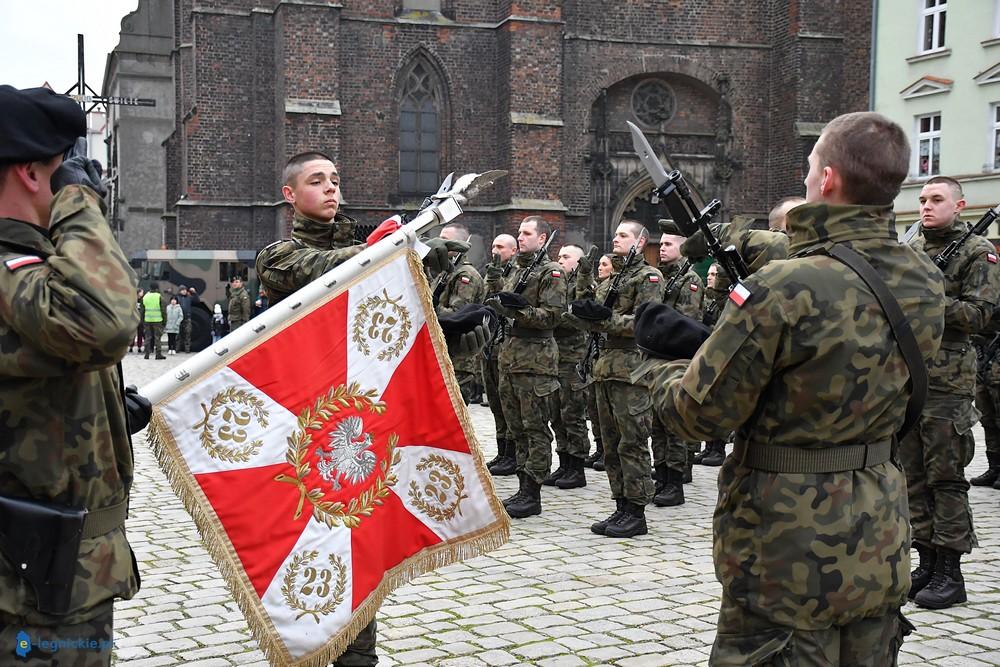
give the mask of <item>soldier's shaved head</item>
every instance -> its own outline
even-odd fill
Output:
[[[501,234],[494,238],[492,245],[492,254],[500,256],[501,261],[507,262],[517,251],[517,241],[511,234]]]
[[[440,230],[439,237],[448,240],[456,240],[466,242],[470,239],[470,231],[463,223],[454,222],[446,225]]]
[[[318,151],[308,151],[292,156],[287,162],[282,175],[282,181],[283,185],[294,186],[297,178],[301,173],[303,166],[307,163],[314,160],[326,160],[333,164],[333,159],[327,155]]]
[[[805,198],[797,196],[793,196],[780,199],[771,210],[768,215],[768,224],[770,229],[775,229],[786,230],[786,218],[788,211],[797,206],[806,202]]]
[[[649,237],[649,232],[642,224],[637,221],[628,219],[624,219],[619,224],[612,239],[612,245],[614,254],[621,256],[626,256],[633,245],[637,244],[637,252],[641,255],[644,247]]]

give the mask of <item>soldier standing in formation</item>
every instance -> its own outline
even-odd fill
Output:
[[[586,387],[587,397],[587,410],[595,443],[595,451],[589,456],[585,458],[585,466],[601,472],[605,471],[604,452],[600,426],[599,410],[597,404],[597,388],[591,376]],[[596,279],[589,285],[581,284],[579,274],[577,289],[579,296],[596,294],[597,286],[610,277],[613,269],[612,261],[614,256],[611,252],[601,256],[596,267]]]
[[[736,449],[721,468],[714,524],[715,567],[724,592],[710,664],[845,664],[876,667],[895,664],[900,644],[911,627],[899,613],[909,587],[909,527],[904,473],[892,459],[894,439],[919,406],[909,406],[910,393],[936,355],[944,328],[945,300],[943,279],[927,256],[897,242],[892,205],[909,166],[909,141],[901,128],[877,113],[853,113],[829,122],[808,158],[807,202],[789,213],[790,259],[772,262],[747,278],[730,296],[718,326],[689,362],[666,333],[686,326],[665,306],[648,307],[639,317],[635,335],[662,358],[645,377],[661,417],[682,437],[712,439],[737,431]],[[893,307],[900,309],[910,333],[891,328]]]
[[[230,332],[234,331],[240,326],[249,321],[251,314],[251,303],[249,295],[243,284],[242,278],[238,276],[233,276],[231,280],[227,314],[230,328]]]
[[[497,455],[486,464],[488,469],[494,476],[507,476],[516,474],[517,468],[515,445],[511,437],[504,414],[499,389],[500,380],[499,369],[499,349],[486,349],[481,362],[484,388],[495,425]],[[509,234],[499,234],[492,243],[492,259],[486,270],[486,293],[490,294],[502,291],[502,284],[513,268],[513,258],[517,251],[517,240]]]
[[[559,387],[558,348],[552,333],[566,307],[566,283],[561,267],[547,258],[532,267],[537,252],[541,250],[551,233],[551,225],[540,216],[528,216],[521,222],[517,239],[520,252],[513,259],[514,269],[503,282],[501,291],[489,295],[488,304],[500,315],[513,321],[499,350],[500,398],[510,438],[514,443],[520,489],[503,503],[512,518],[523,518],[541,513],[541,483],[550,472],[552,432],[548,424]],[[530,271],[525,288],[519,293],[512,291],[524,274]]]
[[[440,295],[436,303],[435,309],[438,316],[454,313],[464,306],[471,304],[481,304],[485,295],[485,287],[482,277],[472,264],[464,259],[464,252],[461,259],[453,271],[441,277]],[[479,358],[466,355],[459,355],[452,358],[455,375],[461,389],[463,399],[467,405],[470,401],[480,374],[480,363]],[[438,238],[468,243],[470,234],[468,229],[463,223],[453,222],[443,227]],[[453,262],[460,253],[452,253]]]
[[[661,301],[663,285],[661,273],[644,261],[642,251],[648,239],[648,232],[638,221],[624,220],[617,227],[613,240],[614,272],[622,274],[619,297],[612,308],[602,305],[615,279],[614,275],[597,287],[596,299],[574,302],[564,321],[583,330],[600,332],[607,335],[604,349],[593,368],[606,469],[616,510],[607,518],[592,525],[592,532],[611,537],[631,537],[648,533],[644,510],[653,497],[652,471],[648,446],[650,427],[650,397],[646,388],[632,384],[631,373],[638,365],[640,358],[633,333],[634,313],[639,306],[648,301]],[[626,256],[634,245],[636,252],[630,264],[625,266]]]
[[[997,358],[1000,354],[1000,310],[995,310],[988,326],[974,340],[977,350],[977,375],[975,404],[981,415],[980,421],[984,431],[988,468],[984,473],[970,480],[970,485],[991,487],[1000,490],[1000,365]]]
[[[589,441],[586,421],[587,403],[585,382],[581,380],[577,371],[577,364],[583,360],[588,344],[588,337],[582,331],[560,324],[554,332],[559,354],[559,375],[560,389],[554,402],[551,424],[554,434],[559,466],[543,480],[543,485],[566,489],[586,487],[585,459],[589,453]],[[567,303],[591,294],[582,294],[578,283],[582,283],[584,291],[588,290],[592,282],[592,269],[582,247],[570,243],[560,249],[557,260],[564,273],[567,283]]]
[[[996,250],[988,240],[974,236],[963,244],[958,253],[944,269],[947,300],[944,337],[937,355],[929,366],[930,385],[927,403],[917,427],[900,443],[900,458],[907,476],[910,514],[914,543],[919,555],[919,566],[913,571],[910,595],[919,606],[939,609],[967,601],[960,565],[961,555],[970,553],[977,543],[968,502],[968,487],[963,469],[971,462],[975,450],[972,429],[979,416],[973,404],[976,384],[976,355],[970,339],[987,325],[1000,298],[1000,274]],[[930,257],[935,257],[969,228],[959,217],[966,204],[960,184],[949,177],[933,177],[926,182],[919,197],[921,221],[920,232],[910,244]]]
[[[691,267],[692,262],[688,260],[682,261],[681,249],[685,238],[673,220],[659,220],[658,225],[662,233],[659,246],[659,268],[665,281],[663,302],[687,317],[700,321],[702,314],[702,301],[704,294],[704,283]],[[700,442],[686,442],[670,432],[654,412],[652,420],[651,441],[656,485],[653,504],[660,507],[681,505],[685,502],[683,484],[690,481],[693,458],[700,448]]]

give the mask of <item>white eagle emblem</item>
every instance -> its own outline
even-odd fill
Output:
[[[316,449],[319,459],[317,469],[323,479],[329,482],[334,490],[342,489],[338,476],[350,483],[355,484],[362,481],[372,473],[376,464],[376,454],[369,450],[373,443],[371,435],[363,432],[363,420],[357,416],[350,416],[338,423],[330,437],[331,448],[324,451],[321,445]]]

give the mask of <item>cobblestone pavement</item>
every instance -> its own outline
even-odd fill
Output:
[[[648,508],[649,535],[633,540],[613,540],[591,534],[588,525],[612,512],[606,478],[588,469],[588,487],[564,492],[543,487],[543,515],[513,522],[511,542],[488,555],[425,575],[396,591],[378,612],[380,665],[478,666],[483,665],[618,665],[624,667],[707,665],[720,589],[712,571],[710,522],[715,500],[714,469],[696,466],[693,483],[685,486],[686,504],[677,508]],[[135,442],[137,472],[127,530],[139,562],[143,587],[135,599],[116,603],[116,662],[142,667],[165,665],[267,665],[197,533],[194,524],[170,489],[140,433]],[[911,603],[904,611],[918,629],[903,646],[902,664],[963,666],[1000,665],[1000,578],[993,566],[1000,552],[996,530],[1000,525],[1000,491],[972,488],[971,496],[981,546],[963,563],[970,603],[942,611],[917,610]],[[189,357],[181,354],[158,362],[131,355],[124,362],[126,381],[140,386]],[[475,406],[470,411],[488,459],[495,451],[492,419],[487,408]],[[968,470],[970,477],[985,469],[981,430],[977,430],[978,455]],[[497,491],[505,498],[516,488],[515,477],[498,478]]]

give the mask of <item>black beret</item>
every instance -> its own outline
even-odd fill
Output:
[[[711,333],[710,329],[701,323],[687,317],[665,304],[657,302],[644,302],[636,311],[634,330],[637,346],[641,350],[652,357],[671,360],[680,359],[691,359]]]
[[[570,312],[575,316],[585,321],[598,322],[606,320],[612,316],[613,312],[610,308],[592,299],[573,301],[570,305]]]
[[[484,322],[495,317],[492,310],[482,304],[468,304],[454,312],[442,315],[438,319],[440,325],[443,332],[448,335],[454,335],[467,333],[484,324]]]
[[[74,144],[76,139],[86,135],[86,116],[80,105],[67,96],[57,94],[46,88],[33,88],[20,90],[8,85],[0,85],[0,162],[21,163],[47,159],[62,153]]]
[[[670,219],[660,219],[657,223],[661,233],[677,236],[686,236],[674,220]]]

